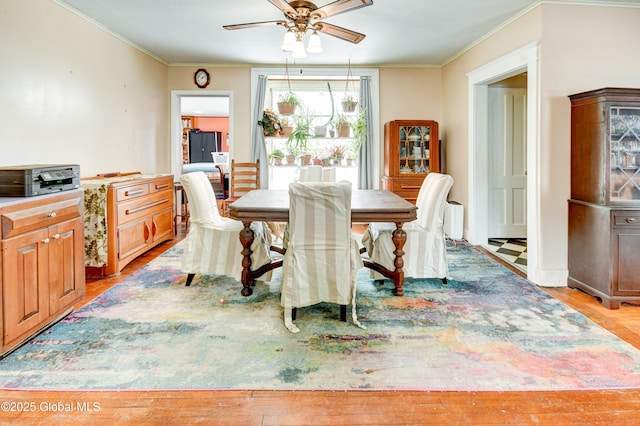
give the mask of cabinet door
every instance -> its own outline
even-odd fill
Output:
[[[49,228],[49,257],[50,261],[49,278],[49,299],[51,316],[69,307],[77,300],[84,295],[83,223],[78,219],[58,224]]]
[[[41,229],[2,241],[3,279],[3,291],[2,298],[4,317],[4,332],[3,341],[5,345],[9,343],[42,324],[49,317],[48,290],[48,274],[49,264],[47,239],[48,235],[48,229]]]
[[[610,191],[610,202],[640,202],[640,107],[628,107],[612,106],[609,111],[610,117]]]
[[[171,208],[157,213],[153,215],[152,220],[151,230],[152,230],[153,241],[161,241],[173,237],[174,231],[173,227],[174,221],[173,209]]]
[[[613,236],[614,280],[614,293],[621,296],[640,296],[640,262],[638,262],[638,255],[640,252],[640,212],[634,211],[615,211],[614,216]]]
[[[136,255],[146,249],[151,240],[151,220],[147,217],[143,217],[143,218],[118,227],[118,258],[121,261],[128,257]]]

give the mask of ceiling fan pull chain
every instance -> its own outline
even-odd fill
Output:
[[[352,76],[351,71],[350,59],[349,58],[348,64],[347,79],[345,89],[345,94],[348,94],[349,90],[349,82]]]
[[[288,59],[286,59],[285,68],[285,74],[287,81],[288,85],[289,93],[292,93],[291,86],[290,87],[290,82],[288,66]]]

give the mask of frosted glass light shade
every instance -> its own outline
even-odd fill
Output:
[[[309,42],[307,47],[307,51],[313,53],[319,53],[323,51],[320,38],[318,34],[314,31],[311,35],[309,39]]]
[[[288,30],[285,34],[282,46],[281,45],[281,50],[290,52],[294,50],[296,42],[296,38],[294,34],[291,30]]]

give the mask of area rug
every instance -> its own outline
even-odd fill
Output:
[[[451,277],[447,286],[437,279],[405,280],[405,297],[392,297],[390,281],[381,286],[373,283],[366,268],[359,271],[357,304],[359,317],[366,330],[339,321],[339,307],[329,304],[299,309],[296,323],[302,331],[293,335],[284,327],[279,298],[279,270],[270,283],[258,283],[251,297],[240,296],[241,283],[222,276],[197,276],[191,287],[184,287],[185,276],[179,271],[181,248],[179,244],[130,277],[0,361],[0,389],[109,390],[224,389],[363,390],[543,390],[640,388],[640,352],[467,244],[459,244],[448,249]]]

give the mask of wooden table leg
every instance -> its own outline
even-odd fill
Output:
[[[242,264],[243,268],[241,278],[243,286],[241,293],[244,296],[250,296],[252,293],[252,287],[254,280],[251,268],[252,261],[251,260],[251,246],[254,240],[255,235],[253,231],[250,227],[252,221],[243,221],[244,228],[240,232],[240,241],[243,247],[242,253],[243,257]]]
[[[404,254],[403,249],[407,239],[407,234],[402,228],[404,223],[396,222],[396,228],[392,234],[392,238],[395,248],[394,254],[395,258],[394,263],[395,269],[392,277],[395,287],[392,293],[397,296],[403,296],[404,294],[403,290],[404,272],[403,270],[404,262],[402,258]]]

